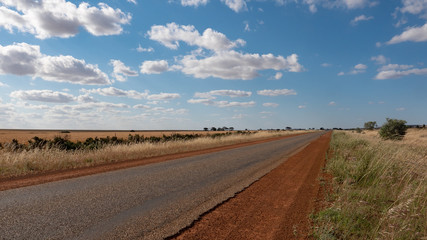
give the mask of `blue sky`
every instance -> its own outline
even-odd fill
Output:
[[[410,125],[427,123],[427,0],[135,0],[76,1],[54,0],[0,0],[0,128],[83,129],[195,129],[226,126],[238,129],[279,128],[362,127],[365,121],[376,121],[380,125],[388,118],[405,119]]]

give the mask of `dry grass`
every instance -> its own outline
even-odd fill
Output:
[[[403,141],[382,141],[375,132],[367,131],[363,134],[347,132],[334,132],[331,142],[332,157],[328,159],[326,170],[334,175],[334,192],[328,197],[332,200],[329,207],[321,211],[314,216],[315,228],[315,236],[320,239],[427,239],[427,145],[423,138],[427,130],[410,130]]]
[[[121,161],[125,160],[140,159],[150,157],[204,149],[269,138],[279,136],[302,133],[307,131],[287,131],[273,132],[261,131],[256,133],[248,135],[235,134],[228,136],[216,138],[204,137],[186,141],[175,141],[160,143],[150,143],[146,142],[137,144],[123,145],[112,145],[96,150],[86,150],[66,151],[55,149],[38,149],[19,152],[12,152],[4,150],[0,150],[0,177],[22,176],[28,174],[83,167],[88,166],[92,166],[104,163]]]
[[[88,138],[96,138],[94,137],[103,138],[116,136],[118,138],[122,138],[126,139],[129,134],[135,135],[136,134],[143,135],[146,137],[161,137],[164,135],[169,136],[175,134],[198,134],[202,135],[211,134],[214,132],[202,131],[136,131],[132,132],[128,131],[86,131],[70,130],[68,134],[68,132],[63,132],[59,130],[0,130],[0,143],[11,142],[13,138],[17,140],[21,143],[26,143],[32,138],[36,136],[43,139],[47,139],[51,140],[58,136],[63,138],[66,137],[71,141],[77,142],[78,141],[84,141]],[[223,133],[225,132],[218,131],[214,133]]]

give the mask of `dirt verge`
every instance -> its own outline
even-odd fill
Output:
[[[331,131],[310,144],[304,149],[291,157],[278,167],[237,195],[204,215],[191,226],[171,238],[172,239],[247,239],[309,239],[310,222],[308,217],[315,207],[315,202],[320,186],[318,177],[325,162],[325,155],[329,145]]]
[[[290,135],[241,143],[195,151],[173,154],[135,160],[128,160],[117,162],[82,168],[56,171],[31,175],[16,177],[0,178],[0,191],[34,185],[49,182],[84,176],[94,174],[128,168],[166,161],[181,158],[204,154],[219,151],[252,145],[296,136],[302,134],[297,134],[293,135]]]

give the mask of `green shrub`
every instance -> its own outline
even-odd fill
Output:
[[[382,126],[379,132],[380,137],[384,140],[389,140],[387,139],[394,140],[402,140],[407,130],[406,121],[404,120],[392,119],[386,118],[387,122]]]

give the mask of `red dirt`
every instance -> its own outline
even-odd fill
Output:
[[[279,166],[237,195],[204,215],[191,226],[172,238],[189,240],[194,239],[200,240],[205,239],[278,239],[309,239],[310,224],[309,215],[315,208],[320,186],[318,177],[325,162],[325,155],[329,146],[331,131],[310,144],[303,150],[292,156]]]
[[[173,154],[135,160],[128,160],[112,163],[108,163],[100,165],[75,169],[63,170],[17,177],[0,178],[0,191],[34,185],[61,180],[78,177],[111,171],[127,168],[139,166],[182,158],[230,149],[262,143],[287,138],[302,134],[295,134],[286,136],[271,138],[236,144],[218,147],[195,151]]]

